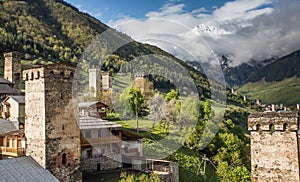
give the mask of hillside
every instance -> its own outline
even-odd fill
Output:
[[[85,13],[80,12],[78,9],[61,0],[0,0],[0,60],[3,60],[3,53],[8,51],[15,50],[22,52],[25,59],[34,60],[32,64],[46,64],[49,62],[69,62],[77,64],[83,52],[95,37],[110,28],[96,19]],[[195,81],[198,88],[199,92],[202,97],[210,97],[210,93],[209,84],[205,76],[190,67],[182,61],[154,46],[143,44],[132,40],[127,36],[112,29],[112,32],[121,39],[125,40],[129,39],[131,43],[127,44],[116,51],[111,55],[104,58],[96,57],[95,60],[104,59],[105,63],[102,69],[110,71],[114,73],[118,72],[121,66],[135,58],[143,55],[156,54],[165,56],[185,67]],[[89,67],[94,63],[82,63],[83,73],[87,75]],[[169,84],[164,78],[154,79],[159,81],[160,85],[164,87],[164,83]],[[82,85],[86,85],[88,80],[82,80]]]
[[[243,85],[254,73],[263,67],[273,62],[275,60],[273,59],[269,59],[262,61],[258,61],[252,60],[249,62],[240,64],[240,65],[224,70],[224,73],[225,79],[227,83],[230,87],[235,87]]]
[[[298,103],[300,103],[299,95],[300,87],[300,50],[292,53],[279,59],[268,65],[260,69],[254,73],[250,76],[245,84],[238,90],[241,94],[245,94],[249,96],[253,99],[259,99],[264,102],[269,103],[275,103],[279,104],[282,103],[287,105],[294,106]]]
[[[103,57],[97,55],[90,61],[83,60],[81,63],[82,73],[87,78],[88,70],[91,65],[96,65],[100,59],[105,63],[102,68],[102,70],[113,72],[114,77],[121,68],[136,67],[136,65],[127,64],[132,60],[143,55],[156,54],[161,56],[154,61],[161,62],[153,67],[146,65],[138,65],[141,67],[158,72],[167,72],[170,65],[168,61],[172,61],[184,67],[192,78],[198,89],[200,98],[206,101],[191,107],[199,109],[201,113],[195,116],[198,120],[196,128],[192,131],[192,135],[184,147],[180,149],[168,158],[178,161],[180,165],[180,175],[182,181],[227,181],[233,177],[237,177],[235,181],[250,181],[249,140],[245,134],[248,112],[247,106],[249,103],[243,101],[241,96],[236,96],[230,95],[228,90],[228,101],[231,105],[227,108],[218,133],[209,146],[201,151],[198,147],[202,145],[200,140],[206,127],[214,131],[215,123],[209,120],[209,116],[218,114],[212,110],[211,102],[206,98],[211,99],[211,94],[210,87],[216,87],[215,93],[217,96],[223,93],[223,87],[216,83],[209,83],[206,77],[192,67],[182,61],[154,46],[137,42],[122,33],[112,30],[114,36],[121,40],[130,40],[131,43],[125,45],[110,55]],[[0,65],[3,65],[3,53],[8,51],[15,50],[22,52],[24,56],[22,62],[23,69],[33,64],[46,64],[56,62],[69,62],[73,64],[77,64],[83,53],[95,37],[110,28],[96,19],[85,13],[79,12],[78,9],[60,0],[0,0]],[[217,171],[212,166],[208,165],[207,169],[208,171],[207,176],[197,175],[197,171],[204,152],[216,164],[223,164],[217,166]],[[155,89],[159,89],[158,87],[170,89],[171,81],[164,78],[153,75]],[[161,128],[158,128],[161,133],[157,133],[154,127],[154,131],[146,132],[145,141],[151,143],[161,136],[167,135]],[[172,70],[171,74],[184,85],[189,78],[186,76]],[[81,85],[87,85],[88,79],[79,79]],[[101,51],[105,52],[108,43],[104,45]],[[164,151],[167,147],[157,148]],[[111,40],[110,44],[117,44]],[[222,155],[224,150],[227,155]],[[213,102],[217,102],[215,97]],[[225,174],[231,174],[226,177]]]

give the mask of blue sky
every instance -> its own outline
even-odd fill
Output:
[[[229,0],[222,0],[170,0],[166,1],[160,0],[65,0],[69,3],[75,6],[81,10],[81,11],[85,11],[91,14],[98,19],[105,23],[124,17],[145,18],[147,13],[147,12],[154,11],[158,10],[166,4],[180,4],[185,3],[184,11],[189,12],[201,8],[206,10],[210,12],[214,9],[223,5]]]

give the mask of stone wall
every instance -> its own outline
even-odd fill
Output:
[[[5,53],[4,56],[5,60],[4,61],[4,78],[8,80],[14,84],[13,87],[15,90],[21,92],[22,88],[21,87],[21,53],[14,51],[13,52]]]
[[[97,93],[100,89],[100,69],[89,69],[89,91],[95,98]]]
[[[23,71],[23,76],[26,88],[25,99],[26,104],[25,109],[26,116],[25,121],[25,133],[27,140],[27,155],[31,155],[40,165],[47,169],[57,178],[61,181],[81,181],[82,177],[80,169],[80,160],[81,156],[80,147],[80,129],[75,117],[72,105],[72,82],[75,68],[69,64],[59,63],[36,68]]]
[[[82,171],[85,172],[90,173],[98,171],[106,170],[110,170],[119,168],[123,165],[118,161],[121,161],[121,157],[120,155],[118,156],[114,156],[120,159],[116,160],[115,160],[109,157],[103,156],[104,157],[90,158],[82,159],[81,161]]]
[[[286,181],[293,182],[299,181],[299,166],[298,143],[298,138],[297,134],[299,119],[298,113],[286,112],[288,113],[281,113],[272,112],[268,113],[255,113],[250,115],[248,119],[248,129],[250,130],[251,138],[251,164],[252,182],[260,181],[258,182],[271,181]]]

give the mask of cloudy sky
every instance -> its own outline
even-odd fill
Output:
[[[105,1],[101,0],[97,1],[68,0],[66,1],[77,7],[82,11],[87,12],[94,16],[103,22],[121,31],[142,42],[154,44],[170,52],[183,59],[190,60],[195,60],[203,62],[210,62],[213,55],[223,54],[229,57],[233,60],[233,64],[236,65],[251,59],[261,60],[277,56],[282,56],[296,50],[300,49],[300,0],[240,0],[230,1],[218,0],[214,1],[200,0],[170,0],[166,1],[158,0],[135,0],[123,1],[117,0]]]

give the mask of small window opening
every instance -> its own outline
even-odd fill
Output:
[[[39,79],[40,77],[40,72],[38,70],[36,79]]]
[[[261,125],[259,124],[256,125],[256,129],[257,131],[261,130]]]
[[[275,132],[275,125],[273,123],[269,125],[269,130],[273,132],[274,130]]]
[[[65,165],[66,165],[67,159],[67,157],[65,153],[63,153],[62,158],[62,164]]]
[[[289,124],[285,123],[283,125],[283,129],[285,132],[288,128],[288,125]]]

